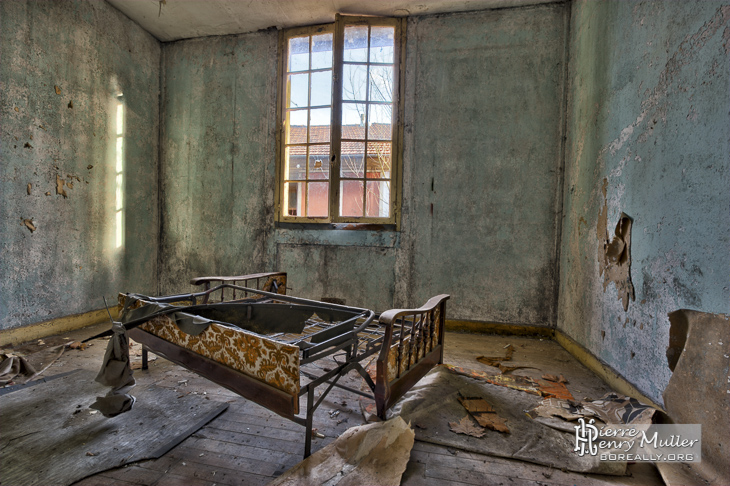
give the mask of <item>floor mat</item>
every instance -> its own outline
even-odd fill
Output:
[[[525,412],[541,402],[541,398],[527,393],[487,383],[477,379],[449,372],[442,366],[438,366],[413,387],[391,410],[391,415],[399,415],[415,429],[417,440],[447,446],[478,453],[520,460],[577,472],[617,475],[625,474],[626,462],[606,462],[589,455],[580,456],[573,451],[575,444],[575,435],[558,431],[532,420]],[[459,422],[468,414],[458,399],[460,395],[466,397],[482,397],[491,405],[499,416],[506,420],[511,433],[501,433],[494,430],[485,430],[484,436],[476,437],[453,432],[449,423]]]
[[[112,418],[106,418],[88,407],[97,397],[106,394],[108,388],[94,382],[95,372],[79,370],[61,378],[10,393],[0,398],[0,453],[2,460],[0,467],[0,485],[68,485],[93,474],[139,460],[159,457],[218,415],[227,409],[228,405],[195,395],[180,396],[174,391],[152,385],[138,386],[132,390],[137,402],[131,411]]]

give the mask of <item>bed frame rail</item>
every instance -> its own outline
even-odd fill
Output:
[[[386,411],[432,368],[436,365],[443,363],[443,350],[445,315],[445,303],[451,296],[443,294],[432,298],[421,307],[416,309],[394,309],[381,314],[379,321],[385,328],[384,340],[376,364],[375,396],[378,416],[384,420]]]

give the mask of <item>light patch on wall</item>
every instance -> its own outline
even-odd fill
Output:
[[[613,237],[609,237],[607,217],[608,213],[607,202],[607,189],[608,181],[604,178],[602,189],[604,203],[599,214],[597,225],[597,237],[603,244],[599,246],[599,274],[604,276],[603,289],[605,293],[610,281],[615,284],[619,298],[622,302],[624,310],[628,311],[629,299],[635,300],[635,294],[630,274],[631,256],[630,251],[632,218],[622,212],[616,225]]]
[[[115,165],[116,180],[115,181],[116,192],[115,205],[115,232],[116,230],[115,244],[116,248],[121,248],[124,243],[124,177],[123,173],[124,165],[124,109],[123,94],[117,95],[116,110],[116,128],[115,132],[116,136]]]

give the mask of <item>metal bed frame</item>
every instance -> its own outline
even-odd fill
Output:
[[[311,454],[313,414],[334,387],[375,400],[378,414],[383,420],[387,409],[434,366],[443,362],[443,344],[446,294],[435,297],[420,309],[392,310],[378,316],[371,310],[305,299],[286,295],[286,272],[276,272],[233,277],[204,277],[191,280],[191,284],[204,286],[201,292],[189,294],[142,299],[149,302],[166,303],[191,302],[190,306],[177,308],[176,312],[193,311],[215,305],[210,302],[213,293],[220,291],[220,305],[233,304],[249,309],[253,306],[275,304],[285,313],[292,309],[316,309],[325,314],[329,311],[353,314],[349,319],[334,323],[313,317],[308,319],[301,333],[281,331],[260,336],[300,347],[300,390],[296,399],[266,383],[135,327],[143,322],[130,322],[125,325],[131,338],[143,344],[142,369],[147,370],[149,350],[162,356],[306,428],[304,458]],[[338,382],[351,371],[358,373],[370,389],[370,394]],[[389,352],[397,353],[395,361],[398,370],[394,381],[388,379]],[[361,363],[377,354],[375,380]],[[315,363],[331,355],[336,364],[332,369],[316,368]],[[303,418],[299,413],[299,399],[306,395],[306,406]],[[325,390],[315,400],[315,390],[324,384]],[[224,300],[227,289],[234,300]],[[254,281],[257,288],[245,286]],[[309,380],[306,384],[302,383],[301,376]],[[433,340],[438,330],[437,343]],[[212,287],[213,281],[221,284]],[[422,354],[422,359],[412,359]]]

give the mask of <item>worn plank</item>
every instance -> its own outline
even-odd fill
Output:
[[[178,398],[174,393],[152,385],[134,387],[137,403],[131,411],[113,418],[106,418],[87,407],[98,397],[105,394],[109,389],[94,381],[95,372],[83,370],[46,383],[16,391],[0,397],[0,422],[3,428],[2,433],[3,467],[0,471],[0,483],[5,484],[41,485],[56,484],[70,484],[89,475],[128,463],[161,455],[226,408],[225,404],[193,397]]]

